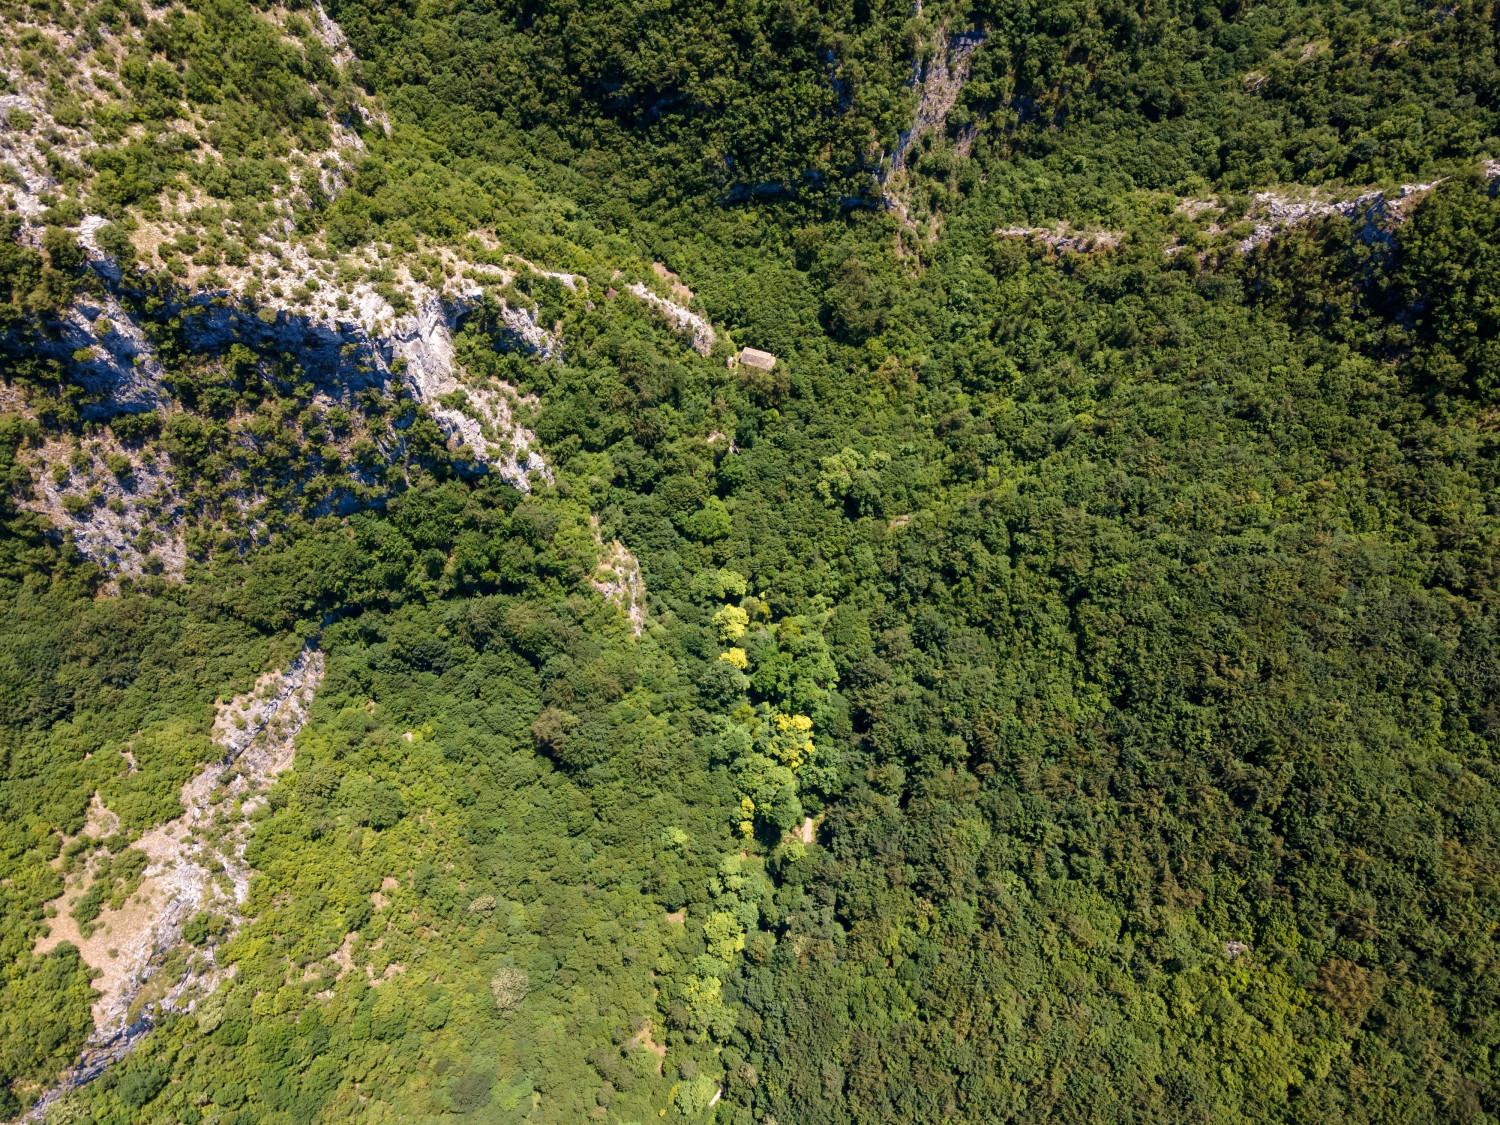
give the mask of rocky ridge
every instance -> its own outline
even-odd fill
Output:
[[[181,790],[182,817],[146,832],[135,845],[150,858],[138,890],[120,911],[105,911],[98,930],[85,938],[71,918],[62,911],[36,949],[43,954],[65,940],[74,942],[87,964],[101,973],[95,982],[94,1029],[80,1058],[21,1120],[42,1121],[51,1103],[94,1078],[133,1049],[163,1012],[193,1012],[229,973],[216,962],[215,948],[245,921],[242,909],[248,897],[252,872],[244,858],[252,819],[278,775],[293,763],[295,735],[301,730],[323,670],[323,654],[307,647],[284,670],[266,673],[252,690],[220,706],[212,737],[224,755],[192,778]],[[209,930],[198,949],[184,941],[184,926],[203,911],[220,919],[216,937]]]
[[[918,232],[919,224],[913,217],[909,166],[913,150],[929,136],[940,141],[945,135],[948,117],[956,104],[969,71],[971,59],[986,38],[984,30],[972,29],[951,35],[945,26],[938,31],[934,48],[927,59],[920,57],[914,62],[911,84],[917,95],[917,109],[911,126],[900,134],[895,148],[888,158],[882,157],[882,167],[878,176],[883,206],[899,216],[905,232]],[[936,239],[941,218],[934,214],[921,229],[930,242]],[[975,137],[971,132],[960,138],[961,155],[966,155]],[[903,246],[898,237],[898,250]]]
[[[1254,229],[1238,243],[1239,252],[1246,253],[1271,239],[1282,230],[1328,215],[1339,215],[1346,218],[1362,220],[1362,236],[1368,241],[1385,241],[1388,237],[1388,226],[1406,219],[1412,207],[1441,181],[1427,183],[1403,184],[1392,195],[1382,190],[1369,190],[1349,200],[1327,200],[1315,195],[1302,199],[1290,198],[1279,192],[1257,193],[1247,219],[1255,223]]]
[[[1199,234],[1209,239],[1230,238],[1229,251],[1247,254],[1286,231],[1327,216],[1338,215],[1359,224],[1359,236],[1368,243],[1388,243],[1394,229],[1409,218],[1414,207],[1442,181],[1401,185],[1393,190],[1372,188],[1342,199],[1317,189],[1277,189],[1253,194],[1242,214],[1221,215],[1207,223]],[[1044,247],[1054,253],[1096,253],[1118,248],[1127,233],[1119,230],[1079,230],[1063,222],[1051,225],[1001,227],[992,232],[995,238],[1013,239]],[[1173,210],[1194,220],[1208,212],[1220,211],[1227,205],[1219,199],[1182,198]],[[1186,252],[1207,258],[1207,244],[1191,235],[1177,237],[1162,250],[1168,258]],[[1481,171],[1491,179],[1500,177],[1500,161],[1485,161]]]
[[[456,455],[526,491],[555,480],[527,418],[536,403],[500,380],[470,377],[455,353],[454,336],[463,320],[482,305],[495,317],[499,345],[546,363],[563,359],[562,324],[544,325],[529,286],[543,280],[586,295],[586,278],[539,266],[498,246],[492,231],[472,231],[461,244],[397,246],[379,242],[335,252],[324,233],[298,231],[297,214],[318,191],[331,200],[352,180],[369,136],[390,133],[383,106],[348,80],[358,62],[337,23],[316,0],[299,13],[276,6],[261,10],[292,50],[331,57],[342,108],[327,85],[310,84],[309,93],[322,107],[327,147],[309,146],[317,130],[287,138],[290,149],[275,155],[286,174],[262,208],[263,222],[245,225],[190,177],[111,218],[91,210],[93,196],[69,169],[87,169],[91,151],[122,142],[152,140],[202,167],[222,158],[201,108],[185,101],[166,133],[151,139],[119,113],[118,58],[143,47],[146,22],[172,18],[171,6],[146,2],[141,19],[70,31],[57,22],[16,29],[42,43],[52,74],[24,70],[0,48],[0,69],[15,92],[0,96],[0,202],[21,218],[20,241],[40,248],[47,227],[61,226],[77,237],[95,281],[49,326],[37,349],[61,363],[90,394],[80,407],[85,422],[151,412],[168,419],[178,408],[139,297],[148,275],[160,301],[162,277],[174,283],[151,318],[172,324],[183,344],[196,353],[225,354],[235,343],[298,365],[314,386],[312,407],[329,410],[365,388],[402,389],[431,414]],[[111,580],[145,574],[180,575],[185,567],[187,522],[170,463],[155,443],[124,446],[101,427],[82,443],[49,440],[21,453],[32,472],[32,492],[21,504],[41,513]],[[672,289],[663,297],[656,277],[621,287],[706,356],[719,340],[707,317],[689,308],[691,292],[658,264],[656,272]],[[635,577],[594,583],[641,631],[645,611],[639,567],[624,546],[600,541],[600,572]],[[231,496],[240,533],[256,539],[261,530],[254,514],[265,498],[250,488]],[[346,442],[327,446],[341,455],[351,478],[361,479]],[[344,511],[353,500],[346,497],[329,510]]]
[[[490,291],[505,289],[535,267],[501,268],[467,261],[450,248],[418,248],[433,265],[431,271],[387,245],[335,256],[315,240],[295,238],[294,208],[314,185],[329,198],[341,190],[364,146],[359,134],[330,110],[325,115],[330,147],[304,153],[294,146],[283,161],[290,184],[276,188],[272,208],[281,215],[234,255],[210,244],[190,258],[178,245],[190,229],[188,218],[216,205],[199,187],[168,194],[166,205],[130,217],[126,225],[135,253],[146,262],[157,259],[176,276],[180,293],[168,315],[182,315],[187,342],[195,348],[217,348],[236,340],[288,353],[325,379],[387,380],[398,370],[414,398],[430,408],[449,437],[524,491],[532,471],[551,479],[530,432],[513,422],[514,389],[469,389],[470,410],[441,406],[436,399],[461,389],[450,336],[458,321]],[[49,26],[15,28],[66,60],[68,98],[60,100],[42,79],[6,67],[7,79],[20,93],[0,95],[0,160],[10,185],[0,195],[22,219],[21,241],[40,247],[44,228],[70,204],[58,172],[83,164],[98,144],[69,105],[106,103],[117,88],[102,57],[135,44],[142,32],[130,26],[94,28],[87,37]],[[104,286],[66,311],[43,351],[72,365],[97,400],[84,417],[153,410],[167,405],[162,365],[142,327],[119,300],[144,268],[120,264],[97,241],[106,217],[86,212],[76,223],[79,241]],[[561,358],[560,334],[541,328],[528,302],[498,296],[500,317],[514,346],[545,359]],[[313,32],[340,68],[355,60],[342,31],[318,2],[312,4]],[[208,126],[184,103],[184,117],[173,125],[202,162],[216,160]],[[354,105],[367,127],[389,130],[383,111],[373,99],[359,97]],[[170,8],[147,4],[146,16],[159,18]],[[576,287],[573,275],[539,273]]]
[[[627,292],[663,316],[675,331],[682,332],[690,338],[692,346],[699,354],[706,356],[710,354],[717,338],[712,327],[707,320],[685,307],[653,293],[643,283],[638,282],[627,285]]]

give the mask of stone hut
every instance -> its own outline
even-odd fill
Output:
[[[738,363],[764,371],[768,372],[774,369],[777,361],[776,355],[753,348],[746,347],[739,353]]]

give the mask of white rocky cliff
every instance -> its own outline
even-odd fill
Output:
[[[85,423],[153,411],[165,425],[180,408],[167,362],[154,342],[167,323],[194,354],[226,355],[237,344],[302,370],[315,412],[346,406],[362,390],[403,391],[428,412],[447,438],[449,449],[472,469],[495,474],[525,493],[555,480],[528,420],[537,403],[501,380],[468,372],[454,347],[461,324],[482,309],[496,347],[545,364],[563,359],[562,320],[544,324],[533,286],[561,287],[564,303],[587,304],[587,280],[508,253],[493,230],[473,230],[455,242],[373,242],[338,250],[324,232],[299,230],[296,217],[318,190],[333,200],[352,182],[370,139],[391,130],[380,100],[346,83],[350,105],[337,110],[328,88],[308,87],[325,113],[326,144],[294,135],[280,161],[286,176],[257,204],[265,220],[248,226],[231,219],[229,206],[187,177],[111,222],[90,210],[91,189],[57,177],[62,164],[85,169],[99,145],[144,137],[136,123],[113,135],[90,122],[87,107],[124,106],[111,60],[142,48],[142,28],[128,21],[80,32],[22,13],[16,31],[40,43],[45,56],[71,60],[54,74],[29,73],[0,51],[0,68],[12,92],[0,96],[0,205],[19,217],[21,241],[39,248],[49,223],[76,235],[95,280],[45,333],[38,350],[63,364],[90,395],[80,406]],[[107,593],[121,577],[183,574],[194,520],[161,442],[117,439],[114,426],[87,427],[70,442],[51,435],[19,454],[31,473],[30,495],[21,501],[105,571]],[[707,355],[719,338],[688,290],[659,264],[650,285],[621,285],[698,351]],[[357,62],[341,28],[316,0],[298,14],[276,6],[261,13],[293,48],[316,39],[340,69]],[[603,572],[636,577],[595,583],[640,629],[645,613],[638,566],[623,546],[602,544]],[[183,101],[170,129],[194,162],[224,161],[201,107]],[[266,529],[254,514],[267,498],[230,480],[224,500],[235,510],[225,521],[244,544],[258,542]],[[328,440],[352,480],[370,486],[381,471],[352,457],[353,440]],[[144,313],[140,284],[149,272],[154,287],[170,274],[171,292],[154,291],[166,304]],[[0,411],[28,412],[17,388],[0,386]],[[387,465],[399,457],[401,441],[373,436]],[[344,496],[323,510],[344,514],[359,500]],[[147,0],[146,16],[164,20],[170,8]]]
[[[162,1012],[190,1012],[216,989],[226,972],[216,963],[215,948],[241,924],[252,873],[244,858],[251,820],[277,776],[293,763],[295,735],[301,730],[323,671],[323,654],[306,648],[285,669],[264,674],[252,691],[220,706],[212,737],[224,756],[203,768],[181,791],[183,816],[146,832],[134,846],[149,858],[136,889],[119,910],[105,909],[96,922],[82,929],[67,910],[86,892],[91,867],[88,863],[59,903],[50,931],[35,948],[43,954],[65,940],[77,946],[85,962],[102,974],[95,980],[94,1030],[79,1061],[32,1108],[23,1120],[42,1121],[51,1102],[95,1077],[133,1048]],[[195,948],[184,942],[184,926],[202,912],[215,918],[215,929]],[[113,817],[96,800],[86,832],[98,839],[113,829]]]

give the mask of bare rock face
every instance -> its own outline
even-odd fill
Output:
[[[133,1049],[162,1012],[192,1012],[210,996],[228,973],[216,961],[215,948],[241,924],[252,872],[244,859],[251,815],[265,800],[264,793],[293,761],[293,740],[303,724],[323,671],[322,653],[305,648],[285,670],[265,674],[252,691],[220,706],[212,735],[223,755],[182,787],[183,816],[148,832],[134,845],[150,857],[138,890],[119,911],[106,910],[87,938],[58,902],[58,917],[35,951],[43,954],[65,940],[75,943],[87,964],[103,973],[94,983],[101,995],[93,1007],[95,1029],[77,1063],[27,1112],[24,1121],[42,1121],[53,1101],[94,1078]],[[184,960],[183,927],[202,910],[218,916],[222,929]]]
[[[451,298],[427,289],[415,313],[396,319],[385,333],[373,333],[359,322],[323,320],[285,310],[254,308],[216,294],[194,293],[184,308],[183,323],[188,342],[195,348],[221,351],[237,340],[292,355],[317,382],[348,389],[387,384],[398,374],[416,401],[428,407],[447,435],[522,491],[529,491],[529,472],[538,471],[549,483],[552,477],[536,447],[535,435],[513,423],[509,403],[522,398],[513,388],[503,387],[498,393],[462,383],[451,336],[462,318],[480,302],[478,289]],[[504,308],[501,316],[521,345],[543,359],[561,356],[560,342],[540,328],[527,310]],[[446,405],[440,400],[463,390],[468,400],[463,406]]]
[[[925,64],[919,59],[914,65],[912,84],[918,92],[918,107],[912,126],[901,134],[888,169],[882,177],[883,181],[899,179],[906,168],[907,156],[913,144],[929,131],[942,133],[969,73],[971,59],[986,37],[982,30],[972,29],[955,34],[940,32],[938,48]],[[887,206],[892,206],[889,196]]]
[[[428,408],[453,447],[526,493],[537,480],[551,485],[553,477],[533,432],[516,419],[516,409],[536,403],[505,384],[466,384],[454,352],[453,331],[483,297],[478,289],[453,298],[430,291],[416,311],[375,334],[359,322],[330,320],[241,301],[226,293],[201,291],[184,294],[167,312],[178,319],[191,348],[215,353],[241,342],[255,350],[291,356],[315,383],[318,401],[341,402],[363,388],[402,382],[415,400]],[[46,515],[57,532],[70,536],[80,552],[114,577],[150,573],[180,576],[186,563],[181,508],[166,455],[151,447],[128,452],[105,435],[88,443],[99,447],[85,471],[69,469],[70,450],[56,440],[26,454],[33,466],[32,495],[23,505]],[[56,337],[41,342],[40,351],[71,364],[95,399],[83,408],[86,419],[110,418],[121,413],[170,412],[174,406],[164,383],[165,371],[142,324],[121,299],[118,283],[107,281],[114,262],[96,252],[93,263],[105,282],[102,293],[81,296],[56,326]],[[562,354],[558,338],[540,328],[528,309],[502,309],[502,320],[516,343],[544,359]],[[102,457],[129,460],[131,469],[123,475],[106,469]],[[263,497],[245,494],[238,501],[251,508]]]
[[[938,31],[936,48],[925,63],[920,58],[914,63],[911,85],[919,97],[913,124],[899,136],[896,146],[878,175],[884,207],[900,216],[904,229],[915,230],[910,214],[912,202],[908,180],[908,159],[913,147],[928,133],[944,134],[949,116],[967,79],[973,55],[986,39],[983,30],[972,29],[950,34],[945,26]],[[974,132],[960,138],[960,149],[966,154],[974,138]]]
[[[1285,229],[1332,214],[1362,222],[1361,235],[1367,242],[1389,241],[1389,227],[1405,220],[1416,202],[1437,186],[1438,182],[1403,185],[1393,193],[1377,190],[1368,191],[1351,200],[1327,200],[1314,196],[1298,199],[1273,191],[1257,193],[1248,218],[1255,222],[1255,230],[1238,244],[1243,254],[1266,242]]]
[[[597,566],[590,578],[591,585],[606,599],[614,603],[624,614],[634,636],[640,637],[644,631],[647,617],[646,590],[639,562],[634,555],[618,539],[605,546],[602,542],[598,520],[593,518],[591,524],[595,539],[600,542],[601,552]]]
[[[66,355],[79,365],[81,380],[91,393],[108,396],[109,413],[151,411],[165,406],[168,400],[161,382],[164,371],[148,339],[111,290],[81,298],[58,324],[60,340],[48,350]],[[99,417],[99,409],[91,408],[85,415]]]
[[[1349,198],[1337,198],[1322,188],[1300,188],[1292,186],[1257,193],[1251,197],[1247,210],[1232,225],[1239,228],[1234,245],[1238,253],[1247,254],[1288,231],[1328,216],[1339,216],[1351,221],[1359,238],[1368,245],[1388,249],[1393,245],[1396,229],[1410,217],[1419,203],[1443,181],[1405,184],[1395,189],[1371,188]],[[1176,211],[1193,217],[1222,206],[1218,200],[1186,198],[1178,204]],[[1163,249],[1167,257],[1194,252],[1181,238]],[[1211,236],[1226,233],[1225,219],[1208,224],[1205,232]],[[1198,251],[1200,262],[1207,253]]]
[[[1031,244],[1043,245],[1055,253],[1090,253],[1111,250],[1117,247],[1124,237],[1124,232],[1107,230],[1094,231],[1076,230],[1068,223],[1060,223],[1050,227],[1026,227],[1014,226],[998,229],[994,233],[997,238],[1015,238]]]
[[[390,344],[391,352],[405,362],[404,378],[415,399],[427,405],[446,434],[524,493],[530,490],[530,473],[535,472],[550,485],[553,477],[536,445],[535,434],[513,422],[512,404],[521,398],[513,388],[492,389],[468,386],[459,382],[451,334],[457,316],[432,296],[409,322],[403,322]],[[523,310],[508,310],[519,324],[515,333],[534,345],[539,354],[550,355],[557,351],[555,343]],[[460,391],[463,396],[462,406],[453,404]]]
[[[627,291],[664,317],[675,330],[689,336],[693,348],[702,355],[709,355],[716,341],[716,335],[710,323],[687,308],[652,293],[644,284],[638,282],[627,286]]]

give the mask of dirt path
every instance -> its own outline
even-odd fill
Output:
[[[626,1048],[642,1047],[652,1052],[657,1056],[656,1069],[658,1074],[662,1074],[667,1048],[665,1044],[657,1044],[653,1039],[651,1026],[649,1019],[644,1021],[640,1030],[626,1042]]]

